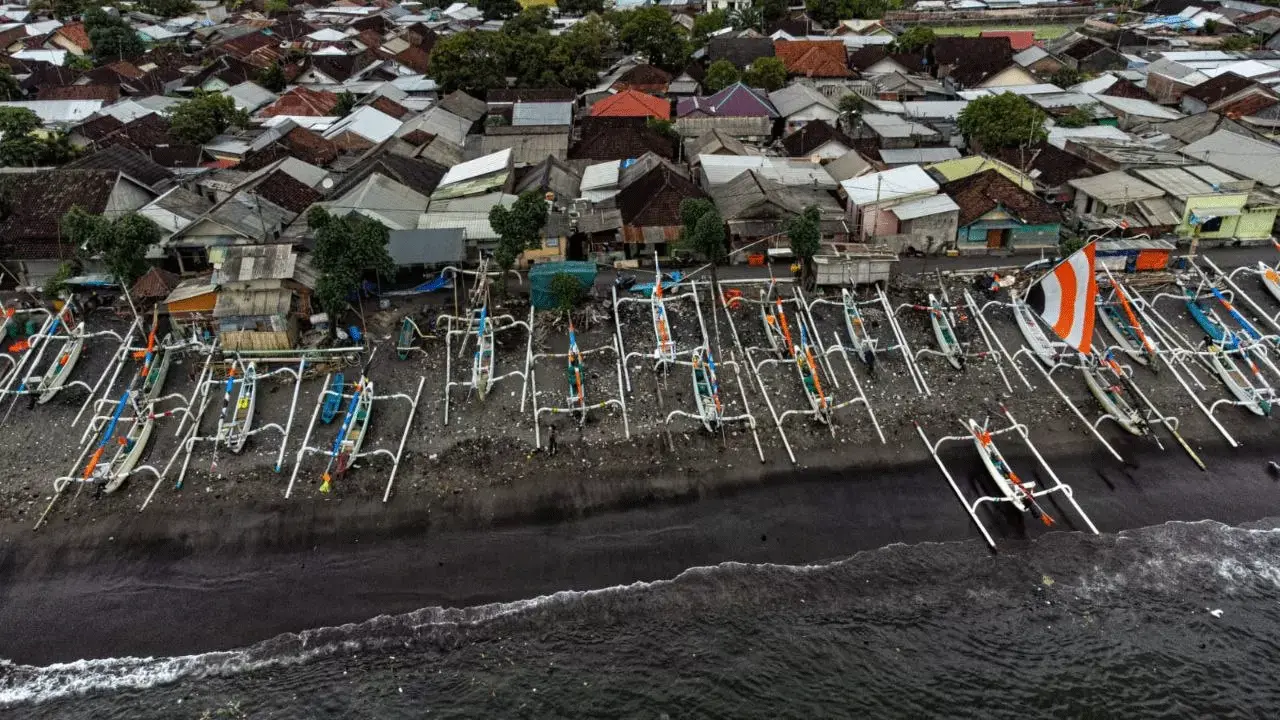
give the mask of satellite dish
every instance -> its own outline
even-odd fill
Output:
[[[332,189],[334,185],[333,178],[327,177],[322,180],[321,184],[323,188],[328,189]]]

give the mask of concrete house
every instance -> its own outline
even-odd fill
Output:
[[[957,223],[957,248],[961,250],[1000,249],[1057,248],[1062,219],[1059,211],[1036,195],[1026,190],[995,169],[989,169],[943,184],[941,191],[952,198],[959,208]]]

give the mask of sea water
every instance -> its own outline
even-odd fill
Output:
[[[1057,532],[991,553],[979,542],[891,546],[828,564],[804,566],[726,564],[689,570],[673,579],[466,609],[430,609],[276,637],[243,650],[170,658],[104,659],[40,667],[0,664],[0,716],[16,718],[633,718],[1159,718],[1275,718],[1280,709],[1280,530],[1274,521],[1243,528],[1203,522],[1168,524],[1101,536]]]

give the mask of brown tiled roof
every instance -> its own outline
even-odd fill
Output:
[[[345,55],[337,56],[323,55],[310,57],[311,67],[338,82],[346,81],[375,61],[374,57],[366,52],[356,55]]]
[[[201,166],[204,160],[203,149],[198,145],[170,144],[161,146],[154,146],[147,148],[147,153],[153,161],[162,166],[169,168],[192,168]]]
[[[394,56],[394,60],[398,63],[418,73],[426,74],[429,70],[430,62],[430,56],[428,52],[422,48],[417,46],[410,46]]]
[[[15,43],[26,38],[26,26],[20,24],[16,26],[0,32],[0,49],[6,48]]]
[[[83,22],[75,22],[60,27],[53,33],[65,38],[81,49],[86,51],[91,49],[91,43],[88,32]]]
[[[1106,96],[1127,98],[1154,101],[1154,97],[1145,90],[1127,79],[1120,78],[1106,89],[1102,94]]]
[[[123,77],[134,80],[141,79],[146,73],[133,63],[126,60],[121,60],[104,66]]]
[[[1070,57],[1079,61],[1083,60],[1100,51],[1107,49],[1107,46],[1095,40],[1086,38],[1072,44],[1059,54]]]
[[[278,206],[296,213],[301,213],[322,197],[319,193],[281,170],[276,170],[266,176],[254,189],[259,196]]]
[[[865,70],[887,57],[891,58],[908,70],[915,70],[923,67],[924,56],[919,54],[903,53],[889,53],[884,46],[865,46],[849,53],[849,65],[858,70]]]
[[[811,120],[781,141],[789,156],[796,157],[806,156],[826,143],[833,140],[840,142],[849,148],[854,148],[853,140],[823,120]]]
[[[180,280],[178,275],[158,267],[153,267],[135,282],[130,291],[130,295],[135,299],[158,299],[168,297],[177,286]]]
[[[375,49],[381,46],[383,40],[382,36],[379,32],[372,30],[364,30],[356,35],[355,39],[368,48]]]
[[[277,39],[260,31],[245,34],[221,43],[215,46],[219,50],[239,59],[244,59],[258,49],[279,43]]]
[[[1226,72],[1199,84],[1185,91],[1184,95],[1197,99],[1208,105],[1212,105],[1245,89],[1252,85],[1254,81],[1231,72]]]
[[[72,131],[92,142],[100,140],[122,129],[125,124],[110,114],[91,119],[75,127]]]
[[[298,40],[318,29],[317,27],[305,22],[301,14],[293,12],[276,16],[270,30],[273,34],[285,40],[292,41]]]
[[[997,158],[1015,167],[1022,165],[1021,169],[1028,174],[1034,173],[1035,183],[1051,188],[1060,186],[1072,179],[1090,176],[1093,172],[1082,158],[1058,148],[1044,140],[1024,151],[1014,148],[1005,148],[996,153]]]
[[[938,37],[933,44],[934,61],[937,66],[952,66],[949,75],[954,81],[964,87],[971,87],[1012,65],[1012,49],[1008,39],[1003,37],[995,38]]]
[[[440,99],[437,106],[459,117],[474,122],[478,121],[488,112],[488,106],[484,101],[474,97],[460,90],[456,90]]]
[[[75,205],[92,214],[103,214],[119,176],[116,170],[55,169],[29,173],[0,175],[0,194],[6,198],[10,213],[0,224],[0,256],[16,259],[49,259],[73,256],[75,250],[61,237],[60,220]]]
[[[708,198],[707,194],[697,185],[673,170],[665,163],[659,163],[621,190],[615,198],[624,224],[635,226],[668,226],[680,224],[679,204],[686,198]]]
[[[384,33],[391,27],[391,23],[382,15],[371,15],[359,19],[350,23],[350,27],[362,32],[367,31],[373,31],[377,33]],[[391,7],[390,2],[382,7]]]
[[[385,96],[380,96],[368,105],[397,119],[402,119],[411,112],[408,109]]]
[[[570,159],[588,159],[600,161],[639,158],[647,152],[652,152],[664,158],[671,159],[675,157],[675,143],[669,138],[647,127],[643,118],[583,118],[581,139],[570,148],[569,155]],[[593,120],[614,121],[594,124]]]
[[[298,127],[286,134],[283,140],[298,158],[316,166],[326,166],[337,158],[339,151],[337,144],[307,129]]]
[[[779,40],[774,43],[776,56],[783,61],[789,74],[809,77],[830,78],[851,76],[848,66],[847,51],[842,40],[824,41],[795,41]]]
[[[72,84],[80,77],[81,73],[73,69],[42,63],[34,69],[30,75],[21,81],[21,87],[27,90],[36,89],[46,86]]]
[[[665,92],[672,79],[672,75],[658,67],[648,64],[640,64],[625,72],[614,83],[612,87],[618,90],[632,89],[647,92]]]
[[[160,114],[152,113],[136,119],[124,125],[119,131],[104,139],[103,144],[113,144],[120,143],[132,148],[144,151],[149,148],[156,146],[172,144],[173,140],[169,135],[170,122]]]
[[[240,170],[248,172],[254,172],[262,169],[280,160],[294,156],[288,147],[280,142],[275,142],[260,150],[247,154],[236,167]]]
[[[121,144],[116,144],[80,158],[71,163],[67,167],[76,168],[120,171],[131,178],[155,189],[173,179],[173,174],[144,155]]]
[[[101,100],[111,104],[120,98],[120,89],[119,85],[86,84],[81,85],[49,86],[39,89],[36,100]]]
[[[963,227],[977,220],[983,215],[999,207],[1026,224],[1038,225],[1060,223],[1062,219],[1059,211],[1032,193],[1026,191],[993,168],[970,176],[946,183],[941,186],[941,192],[950,196],[960,208],[958,224]]]
[[[486,92],[486,102],[493,103],[540,102],[559,102],[575,100],[576,94],[572,89],[566,88],[550,87],[552,88],[513,88],[491,89]]]
[[[1277,104],[1277,99],[1271,92],[1265,92],[1260,88],[1255,92],[1249,93],[1242,97],[1235,100],[1214,105],[1213,110],[1233,119],[1255,115]]]
[[[299,86],[286,93],[261,112],[262,117],[271,117],[281,115],[306,116],[322,117],[330,115],[339,102],[339,95],[327,91],[313,90]]]
[[[728,60],[737,67],[744,68],[760,57],[775,57],[775,43],[769,38],[744,38],[716,37],[711,39],[708,45],[708,57],[711,62],[722,59]]]

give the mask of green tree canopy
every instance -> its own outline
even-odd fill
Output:
[[[83,258],[101,257],[116,280],[128,287],[149,269],[145,257],[147,250],[159,242],[163,235],[162,230],[151,220],[136,213],[130,213],[111,220],[99,215],[90,214],[75,205],[61,220],[61,231],[72,243]]]
[[[773,23],[785,17],[788,13],[788,4],[787,0],[755,0],[754,5],[760,8],[766,23]]]
[[[714,93],[739,81],[740,77],[738,70],[730,61],[722,59],[714,62],[709,66],[702,83],[703,87],[709,92]]]
[[[193,11],[196,7],[191,0],[139,0],[138,7],[144,12],[166,18],[173,18]]]
[[[597,71],[605,65],[605,57],[613,41],[611,27],[597,16],[590,16],[557,37],[529,24],[517,24],[516,31],[496,33],[467,32],[445,36],[436,43],[431,59],[432,75],[447,92],[460,89],[477,96],[483,96],[488,89],[506,87],[507,77],[514,77],[519,87],[538,87],[561,86],[582,90],[598,82]]]
[[[921,50],[935,41],[936,37],[934,32],[930,27],[917,25],[907,29],[894,40],[893,47],[896,53],[913,53]]]
[[[268,14],[283,13],[289,12],[290,6],[287,0],[266,0],[264,7],[264,9]]]
[[[1063,115],[1057,117],[1055,121],[1057,125],[1070,128],[1082,128],[1093,124],[1094,120],[1094,116],[1087,107],[1081,106],[1075,106]]]
[[[548,206],[543,192],[539,190],[531,190],[521,194],[509,210],[500,204],[493,207],[490,211],[489,217],[490,225],[501,236],[493,257],[504,273],[512,268],[516,261],[525,250],[538,248],[541,244],[541,230],[546,224],[548,213]]]
[[[1007,92],[999,95],[981,97],[972,101],[962,110],[957,119],[957,126],[970,142],[984,149],[992,149],[1034,144],[1048,137],[1044,125],[1046,114],[1024,97]]]
[[[475,4],[477,8],[483,12],[486,20],[504,19],[514,16],[521,12],[520,4],[515,0],[476,0]]]
[[[460,90],[482,98],[488,88],[502,88],[506,86],[505,67],[506,63],[504,37],[498,33],[476,32],[462,32],[444,36],[437,41],[431,53],[430,64],[432,75],[442,87],[444,92]]]
[[[142,54],[146,47],[135,31],[126,21],[117,16],[109,14],[96,7],[85,13],[84,22],[91,43],[94,60],[98,63],[106,63]]]
[[[885,13],[902,7],[902,0],[806,0],[806,12],[811,19],[827,28],[833,28],[840,20],[853,19],[874,19],[883,17]]]
[[[1050,82],[1062,88],[1066,88],[1077,84],[1083,80],[1083,76],[1079,71],[1069,67],[1064,66],[1050,76]]]
[[[670,13],[662,7],[649,6],[623,12],[612,13],[610,17],[617,30],[618,40],[626,52],[641,53],[652,64],[676,73],[684,67],[690,53],[689,43],[672,20]]]
[[[812,259],[819,252],[821,245],[820,209],[816,206],[809,206],[804,209],[802,213],[791,218],[787,223],[786,230],[790,243],[790,247],[793,254],[800,262],[801,270],[801,284],[806,285],[811,271]]]
[[[765,20],[762,8],[758,6],[752,5],[750,6],[741,6],[730,13],[729,18],[731,23],[736,30],[750,29],[763,32]]]
[[[283,67],[278,60],[258,73],[256,80],[263,87],[275,93],[281,92],[287,86],[287,81]]]
[[[31,109],[15,107],[0,107],[0,165],[14,167],[30,167],[58,165],[70,160],[76,152],[64,132],[52,132],[42,135],[36,134],[42,124],[38,116]]]
[[[0,65],[0,99],[8,101],[21,99],[24,95],[18,81],[13,75],[11,69],[6,65]]]
[[[711,273],[713,284],[718,280],[717,265],[727,258],[726,238],[723,220],[716,207],[710,200],[703,198],[686,198],[679,206],[682,226],[679,245],[711,264]]]
[[[705,41],[708,35],[729,25],[728,12],[722,9],[712,11],[700,14],[695,17],[692,32],[692,39],[700,44]]]
[[[584,293],[583,283],[576,276],[570,273],[560,272],[552,276],[548,289],[558,308],[563,311],[568,312],[579,302]]]
[[[544,6],[533,6],[524,9],[504,23],[502,31],[509,35],[536,34],[541,31],[550,29],[554,27],[548,8]]]
[[[779,58],[770,56],[755,59],[748,68],[744,75],[744,79],[748,85],[770,91],[778,90],[786,85],[787,77],[787,71],[784,62]]]
[[[332,113],[337,117],[344,117],[352,112],[355,108],[357,101],[356,96],[349,92],[345,91],[338,94],[338,101]]]
[[[604,12],[604,0],[557,0],[556,4],[559,11],[562,15],[587,15],[591,13],[595,13],[599,14]]]
[[[244,127],[248,124],[249,118],[247,113],[236,108],[233,98],[216,93],[197,90],[192,98],[174,105],[170,113],[170,131],[172,135],[187,142],[198,145],[208,142],[231,126]]]
[[[383,224],[360,213],[353,213],[343,216],[332,215],[324,207],[316,206],[309,211],[307,218],[308,225],[314,236],[313,264],[319,275],[315,291],[320,304],[331,316],[332,323],[336,324],[351,295],[358,291],[366,272],[373,271],[383,275],[394,274],[395,266],[387,250],[389,231]]]

